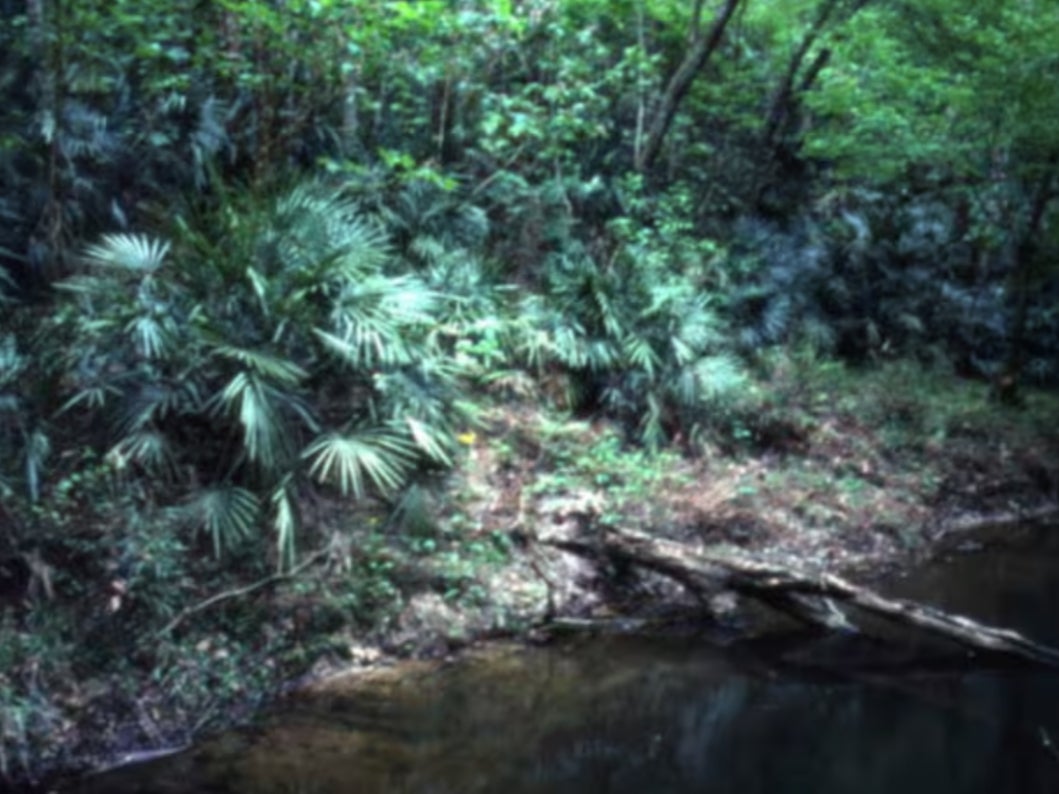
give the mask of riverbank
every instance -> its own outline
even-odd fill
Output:
[[[283,794],[292,790],[339,794],[355,783],[358,794],[405,792],[556,792],[664,790],[674,792],[766,791],[847,794],[850,790],[981,793],[1004,791],[1054,793],[1059,779],[1053,740],[1058,734],[1055,672],[975,657],[904,634],[888,645],[861,635],[825,636],[817,632],[796,632],[746,641],[720,642],[709,633],[602,633],[593,631],[546,644],[492,641],[443,659],[404,661],[384,668],[324,678],[258,717],[251,728],[212,736],[180,756],[91,778],[75,794],[190,794],[217,789]],[[892,584],[897,593],[1001,625],[1018,626],[1043,642],[1057,643],[1051,606],[1059,594],[1059,525],[1008,532],[1008,542],[985,553],[945,555]],[[768,748],[769,764],[760,764],[762,748]]]
[[[258,708],[289,690],[337,672],[377,669],[399,659],[447,656],[488,637],[538,638],[557,619],[601,620],[682,616],[704,624],[751,630],[737,601],[722,591],[706,608],[664,580],[601,567],[547,545],[549,539],[590,535],[608,527],[635,528],[716,550],[730,549],[782,564],[831,571],[869,582],[914,566],[941,548],[953,548],[959,528],[984,522],[1046,515],[1056,504],[1059,485],[1059,402],[1033,393],[1020,411],[988,403],[984,385],[931,374],[902,363],[856,372],[837,365],[787,359],[775,362],[756,387],[759,410],[745,427],[732,429],[725,444],[684,442],[654,452],[627,443],[619,427],[603,421],[578,419],[537,400],[493,399],[462,439],[462,460],[420,483],[389,521],[381,505],[318,500],[311,506],[326,544],[304,556],[294,575],[262,579],[259,587],[224,590],[176,612],[164,638],[188,653],[177,674],[159,680],[133,664],[112,675],[70,680],[65,691],[42,691],[57,729],[44,749],[25,742],[23,757],[8,756],[8,768],[41,773],[107,766],[186,743],[205,733],[251,719]],[[242,635],[231,629],[240,621],[251,624]],[[190,626],[189,615],[213,619]]]

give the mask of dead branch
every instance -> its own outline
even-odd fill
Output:
[[[1059,650],[1033,641],[1013,630],[995,627],[907,600],[884,597],[869,588],[860,586],[834,574],[806,572],[740,555],[709,554],[687,545],[628,530],[612,530],[605,534],[598,545],[574,541],[551,541],[552,545],[582,555],[617,558],[674,579],[699,596],[711,594],[721,587],[757,600],[807,623],[831,629],[848,627],[849,615],[839,612],[834,603],[840,602],[899,625],[918,629],[976,651],[1004,656],[1017,660],[1052,667],[1059,667]]]
[[[168,634],[189,617],[221,602],[247,595],[274,583],[294,578],[328,553],[331,549],[321,549],[303,560],[293,568],[288,571],[271,575],[249,585],[220,592],[182,611],[155,634],[157,638]]]

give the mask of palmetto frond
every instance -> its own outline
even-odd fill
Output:
[[[134,388],[123,390],[113,389],[110,393],[125,397],[120,406],[117,421],[120,432],[127,435],[146,429],[153,424],[174,416],[185,416],[198,413],[204,405],[197,380],[188,376],[170,379],[144,374],[141,381]],[[63,410],[80,402],[91,405],[95,392],[87,390],[79,393]],[[105,393],[98,398],[106,399]]]
[[[21,462],[23,479],[30,499],[35,502],[39,497],[41,481],[45,464],[51,450],[50,440],[40,427],[35,429],[28,408],[29,404],[20,388],[28,365],[27,358],[18,351],[14,336],[9,335],[0,340],[0,452],[5,458],[0,464],[1,471],[7,463]]]
[[[445,425],[453,413],[452,401],[459,392],[458,378],[460,373],[456,365],[447,357],[430,355],[430,351],[423,351],[423,357],[415,364],[378,375],[373,379],[375,391],[378,396],[378,410],[381,418],[399,418],[408,416],[437,425]]]
[[[406,416],[403,421],[413,443],[423,456],[436,463],[446,466],[451,466],[453,462],[452,456],[453,436],[449,428],[439,428]]]
[[[213,352],[218,356],[239,362],[258,375],[286,385],[294,386],[302,382],[308,375],[305,370],[290,360],[266,352],[262,350],[238,347],[232,345],[222,344],[214,347]]]
[[[394,255],[383,227],[338,192],[310,184],[271,202],[234,194],[222,197],[222,206],[196,223],[178,227],[181,269],[165,267],[169,245],[142,235],[110,235],[86,251],[87,273],[63,284],[78,297],[80,311],[71,322],[77,340],[67,361],[67,380],[80,388],[63,407],[98,410],[117,433],[106,440],[114,459],[166,480],[194,477],[206,490],[187,506],[220,551],[243,536],[267,504],[282,566],[293,558],[297,521],[297,488],[308,476],[354,496],[399,491],[417,463],[452,464],[462,380],[469,368],[459,346],[468,334],[479,334],[480,317],[495,305],[479,264],[448,248],[430,255],[434,267],[421,274],[402,273],[396,268],[409,263]],[[459,297],[448,294],[458,279]]]
[[[95,410],[103,408],[112,398],[121,397],[122,391],[110,384],[100,383],[92,383],[81,388],[72,396],[61,405],[57,413],[61,414],[79,407]]]
[[[110,234],[104,236],[101,243],[91,245],[86,249],[85,258],[88,263],[94,266],[106,268],[115,268],[140,273],[152,273],[161,267],[170,248],[169,243],[150,238],[144,235],[132,234]]]
[[[250,490],[230,484],[222,484],[201,489],[179,510],[179,514],[211,538],[215,555],[219,557],[225,551],[235,547],[252,536],[261,518],[261,503],[259,497]]]
[[[369,320],[358,322],[347,329],[345,334],[337,335],[321,329],[314,329],[314,334],[329,352],[355,370],[370,369],[375,366],[390,367],[406,364],[411,360],[409,349],[395,327],[384,320],[380,322]]]
[[[292,457],[297,443],[297,429],[292,420],[296,418],[306,425],[312,426],[312,417],[300,399],[290,392],[276,388],[255,372],[242,371],[235,375],[214,399],[215,410],[236,417],[242,437],[242,447],[247,459],[266,470],[274,470]]]
[[[310,462],[310,475],[321,481],[336,485],[342,494],[362,498],[371,489],[384,494],[395,492],[406,480],[415,457],[415,450],[406,437],[385,430],[373,429],[347,434],[331,433],[313,442],[303,453],[303,457]]]
[[[380,216],[386,225],[393,230],[397,238],[405,241],[407,254],[421,263],[429,265],[435,263],[449,251],[457,249],[475,249],[482,245],[489,231],[488,216],[481,208],[460,199],[439,185],[427,180],[417,179],[405,184],[392,202],[380,207]]]
[[[622,347],[625,358],[634,366],[644,371],[649,378],[653,379],[662,361],[649,341],[642,336],[631,334],[623,341]]]
[[[288,566],[294,561],[296,551],[295,543],[299,520],[295,480],[292,475],[286,475],[273,490],[269,498],[273,519],[272,523],[276,534],[277,557],[281,568]]]
[[[391,254],[385,231],[360,215],[356,204],[335,193],[316,186],[306,186],[295,189],[277,203],[268,230],[259,243],[259,258],[264,260],[265,272],[273,277],[282,272],[289,275],[301,286],[312,286],[312,282],[335,277],[353,279],[376,271]]]
[[[401,366],[413,361],[411,344],[415,341],[412,331],[416,326],[426,327],[433,322],[438,296],[420,280],[409,277],[389,277],[377,275],[346,286],[336,301],[330,317],[330,327],[314,329],[315,334],[328,350],[355,369]]]
[[[145,428],[126,435],[110,450],[107,457],[119,470],[124,468],[130,463],[135,463],[146,471],[170,480],[175,479],[178,468],[175,449],[169,439],[159,431]]]
[[[0,390],[16,385],[27,367],[26,357],[19,353],[14,334],[7,334],[0,342]]]
[[[45,463],[51,451],[51,445],[49,437],[43,431],[37,430],[27,435],[23,452],[23,461],[27,488],[31,501],[35,502],[39,499],[41,478]]]
[[[717,354],[700,358],[692,367],[698,399],[702,401],[714,401],[732,397],[748,388],[750,383],[749,378],[745,370],[734,356],[723,354]]]
[[[170,335],[164,325],[155,318],[149,315],[141,315],[132,319],[128,324],[126,329],[141,356],[146,359],[160,359],[172,350],[173,343]]]

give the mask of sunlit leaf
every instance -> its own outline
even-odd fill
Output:
[[[153,239],[143,235],[131,234],[111,234],[103,236],[102,242],[88,247],[85,253],[86,260],[92,265],[107,268],[115,268],[138,272],[149,273],[160,268],[170,248],[170,243]]]
[[[272,492],[270,499],[273,516],[273,527],[276,533],[276,541],[277,557],[280,568],[289,567],[295,559],[296,549],[295,543],[298,524],[298,515],[295,489],[292,477],[286,476]]]
[[[427,458],[443,465],[450,466],[453,462],[445,443],[449,435],[410,417],[406,417],[404,421],[416,446],[425,454]]]
[[[311,461],[310,474],[319,480],[336,485],[342,494],[362,498],[370,487],[383,494],[393,493],[405,480],[415,454],[407,442],[395,436],[379,432],[363,432],[349,435],[333,434],[322,437],[310,445],[303,454],[304,459]]]

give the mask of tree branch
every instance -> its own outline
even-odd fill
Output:
[[[702,2],[697,2],[693,14],[690,48],[681,64],[670,80],[660,100],[643,147],[637,155],[634,163],[636,170],[642,173],[650,170],[656,160],[677,111],[695,79],[719,45],[729,22],[743,0],[726,0],[718,13],[708,34],[701,35],[695,17],[701,14]]]
[[[154,635],[159,638],[168,634],[189,617],[221,602],[247,595],[274,583],[294,578],[328,553],[328,549],[321,549],[306,558],[296,566],[287,572],[274,574],[251,584],[218,593],[182,611],[161,629]]]

